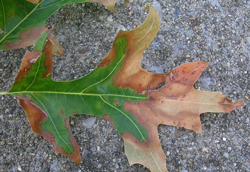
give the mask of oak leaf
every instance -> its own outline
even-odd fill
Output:
[[[33,52],[27,52],[24,56],[20,70],[13,86],[9,92],[0,94],[11,94],[17,97],[19,103],[23,108],[28,118],[33,131],[41,135],[52,144],[56,153],[61,153],[67,156],[77,163],[81,161],[79,147],[71,132],[69,124],[69,117],[74,114],[81,114],[94,115],[105,119],[113,124],[121,135],[125,143],[125,152],[130,164],[140,163],[145,166],[153,172],[166,171],[165,155],[161,147],[157,131],[157,125],[162,124],[187,128],[199,133],[201,132],[201,123],[199,117],[200,114],[206,112],[229,112],[234,109],[243,106],[243,101],[237,101],[233,103],[220,93],[216,92],[209,92],[194,90],[193,85],[207,66],[209,64],[202,61],[190,63],[186,63],[170,71],[167,75],[148,72],[140,67],[140,63],[144,51],[149,45],[156,35],[160,26],[160,19],[156,10],[150,7],[148,18],[141,26],[131,31],[119,31],[114,41],[112,49],[105,59],[89,74],[79,79],[66,82],[56,82],[51,79],[52,69],[52,44],[50,40],[46,38],[48,33],[44,32],[36,44]]]
[[[88,2],[92,2],[99,3],[107,7],[109,10],[113,11],[116,0],[62,0],[64,1],[53,0],[0,0],[0,50],[10,50],[22,48],[27,46],[34,45],[43,32],[48,30],[44,25],[46,20],[56,11],[63,6],[67,4],[79,3]],[[62,50],[59,55],[63,54]],[[59,47],[58,43],[55,47]],[[55,40],[54,36],[50,35],[54,38],[52,39]]]

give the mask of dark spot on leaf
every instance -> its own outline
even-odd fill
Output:
[[[119,102],[116,100],[114,100],[114,105],[117,106],[119,105]]]
[[[59,113],[63,115],[65,115],[65,113],[62,109],[58,111],[60,112]]]
[[[8,18],[11,18],[13,15],[13,13],[9,13],[8,16]]]

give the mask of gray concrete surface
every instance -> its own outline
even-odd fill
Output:
[[[146,50],[142,63],[143,68],[156,72],[166,72],[182,63],[202,60],[211,63],[195,85],[196,89],[221,92],[234,100],[240,99],[244,101],[245,106],[228,114],[219,114],[207,113],[201,116],[203,131],[201,135],[185,129],[168,126],[158,126],[159,134],[164,151],[167,156],[166,165],[170,172],[224,172],[245,172],[250,171],[250,134],[249,119],[250,108],[249,104],[250,90],[250,1],[244,0],[204,0],[200,1],[190,0],[166,0],[156,1],[148,0],[140,1],[132,0],[130,4],[124,8],[122,0],[117,3],[115,13],[110,12],[100,5],[92,4],[77,4],[65,6],[53,15],[47,22],[48,26],[54,26],[54,33],[65,50],[65,57],[54,56],[54,70],[53,79],[58,80],[69,80],[81,77],[91,71],[107,54],[111,48],[112,42],[119,29],[130,30],[140,25],[147,16],[147,12],[142,11],[146,4],[153,4],[158,10],[162,19],[161,29],[150,47]],[[71,118],[71,124],[73,132],[81,148],[82,163],[75,164],[64,156],[55,154],[50,144],[38,135],[32,133],[31,129],[24,113],[13,96],[0,96],[0,172],[16,172],[20,171],[29,172],[101,172],[105,171],[118,172],[144,172],[149,171],[141,165],[129,166],[128,162],[124,153],[123,142],[115,129],[104,120],[83,115],[77,115]],[[16,51],[0,52],[0,91],[8,91],[11,87],[20,65],[25,49]]]

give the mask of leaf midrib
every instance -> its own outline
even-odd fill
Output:
[[[6,94],[16,95],[25,94],[54,94],[69,95],[86,96],[93,96],[97,97],[100,96],[117,97],[131,98],[138,99],[144,99],[148,98],[142,95],[143,96],[133,96],[117,94],[102,94],[86,93],[69,92],[62,92],[46,91],[21,91],[19,92],[9,92],[7,93],[6,91]]]

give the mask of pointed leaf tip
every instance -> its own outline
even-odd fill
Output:
[[[209,64],[209,63],[201,61],[197,61],[199,62],[188,62],[177,67],[172,70],[168,73],[165,81],[167,85],[171,83],[181,83],[185,85],[191,85],[195,83],[198,79],[202,73],[206,68]]]
[[[141,93],[145,91],[155,89],[164,82],[164,74],[152,73],[145,71],[140,65],[144,50],[148,47],[155,37],[160,27],[160,19],[157,10],[149,6],[149,13],[147,18],[143,24],[137,28],[131,31],[120,31],[115,39],[122,38],[126,38],[126,52],[124,57],[124,61],[121,68],[117,73],[113,79],[116,85],[123,88],[130,88],[134,90],[138,93]]]

